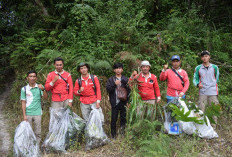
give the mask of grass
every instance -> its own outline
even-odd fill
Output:
[[[109,144],[102,147],[91,150],[87,152],[84,151],[84,143],[81,144],[68,150],[69,154],[44,154],[43,156],[47,157],[64,156],[81,156],[86,157],[99,156],[103,157],[107,156],[123,156],[127,157],[132,156],[153,156],[158,154],[158,156],[179,156],[177,157],[186,156],[228,156],[228,154],[232,154],[232,121],[231,117],[227,117],[228,114],[225,110],[223,114],[219,119],[217,131],[219,138],[210,140],[202,139],[196,136],[191,136],[185,135],[175,136],[163,134],[164,133],[151,130],[149,133],[149,136],[144,137],[138,136],[132,136],[133,130],[128,131],[125,138],[120,137],[113,141]],[[9,130],[11,138],[13,144],[14,132],[17,125],[23,120],[20,101],[19,100],[20,88],[26,83],[23,81],[18,81],[14,83],[11,92],[11,96],[8,98],[4,107],[5,114],[9,121]],[[104,129],[107,135],[110,136],[110,123],[111,109],[106,91],[102,87],[102,98],[101,105],[103,112],[105,116],[105,122]],[[47,101],[44,107],[42,119],[42,142],[46,136],[48,131],[49,121],[49,113],[50,101]],[[81,113],[78,99],[75,97],[73,105],[73,111],[81,116]],[[139,129],[141,135],[147,131],[143,131],[146,125],[142,125]],[[10,150],[9,156],[13,156],[13,145]],[[161,104],[165,104],[164,100]]]

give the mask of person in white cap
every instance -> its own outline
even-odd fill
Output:
[[[160,91],[158,83],[157,78],[155,75],[150,73],[149,71],[151,66],[149,62],[149,61],[145,61],[147,60],[141,62],[141,66],[140,67],[142,72],[139,74],[137,74],[137,71],[134,71],[131,76],[129,80],[134,80],[132,79],[137,78],[138,81],[140,85],[138,87],[139,93],[141,96],[143,101],[150,104],[155,105],[156,99],[158,103],[161,99]]]

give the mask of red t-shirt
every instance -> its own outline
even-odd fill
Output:
[[[55,71],[48,73],[47,79],[45,85],[46,92],[47,91],[51,91],[52,95],[52,101],[64,101],[68,99],[71,101],[73,100],[73,84],[71,76],[68,72],[64,71],[61,73],[60,74],[68,83],[69,85],[69,92],[67,89],[67,84],[60,76],[59,78],[54,84],[53,86],[52,83],[51,83],[55,76],[59,74],[56,71]]]
[[[80,98],[81,103],[86,104],[91,104],[97,101],[100,102],[101,98],[100,84],[98,79],[94,74],[94,79],[96,87],[96,95],[94,89],[94,85],[90,76],[90,73],[88,77],[82,77],[81,75],[82,87],[84,87],[84,90],[80,93],[78,93],[79,88],[80,89],[78,81],[78,79],[76,80],[74,90],[74,94],[81,97]]]
[[[181,92],[186,93],[187,89],[188,91],[189,85],[189,81],[188,76],[186,71],[182,69],[177,70],[178,74],[183,78],[184,84],[184,88],[181,83],[182,83],[181,79],[170,69],[169,69],[164,72],[163,70],[160,75],[160,79],[161,81],[165,81],[167,78],[167,96],[177,97]]]
[[[157,79],[155,75],[150,73],[149,72],[149,77],[146,79],[144,75],[143,76],[142,72],[138,78],[139,83],[140,85],[138,87],[139,93],[141,96],[143,101],[144,100],[149,100],[156,99],[156,97],[160,97],[161,95],[160,96],[160,91]],[[137,74],[134,78],[138,76]],[[131,78],[128,80],[132,80],[132,78]]]

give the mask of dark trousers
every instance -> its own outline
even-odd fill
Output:
[[[118,117],[119,111],[120,113],[120,126],[122,133],[124,133],[126,122],[126,110],[125,101],[123,104],[121,101],[114,107],[112,107],[111,122],[111,134],[114,139],[116,136],[116,125]]]

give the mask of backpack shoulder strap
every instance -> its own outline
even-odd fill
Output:
[[[78,81],[79,89],[82,85],[82,81],[80,76],[78,79]]]
[[[94,75],[90,74],[91,79],[94,85],[94,86],[95,96],[96,94],[96,86],[94,78]]]
[[[25,99],[26,97],[26,86],[24,86],[25,94]]]
[[[42,94],[41,93],[42,91],[39,87],[40,98],[42,98]]]

